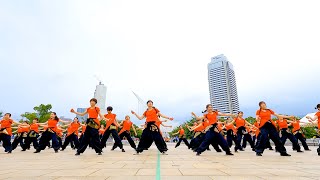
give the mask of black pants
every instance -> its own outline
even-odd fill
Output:
[[[202,142],[204,138],[204,134],[202,133],[193,138],[190,142],[190,146],[192,150],[196,150],[200,145]]]
[[[206,133],[203,141],[199,147],[198,149],[197,147],[197,153],[201,153],[205,151],[209,146],[211,144],[215,141],[220,145],[225,152],[229,153],[230,151],[229,147],[227,142],[222,135],[214,130],[215,128],[215,126],[211,127]]]
[[[4,149],[5,147],[5,152],[10,152],[12,151],[11,136],[6,134],[1,133],[0,136],[0,143],[2,140],[3,144]]]
[[[79,143],[78,136],[73,133],[71,134],[65,138],[65,140],[61,148],[64,150],[68,145],[68,144],[72,142],[74,143],[74,147],[77,149],[79,147]]]
[[[249,134],[244,134],[243,139],[242,148],[246,148],[247,142],[249,142],[249,143],[252,149],[253,148],[254,149],[255,148],[254,141],[251,135],[248,133]]]
[[[106,147],[106,143],[110,135],[110,133],[115,141],[115,144],[121,149],[123,149],[123,145],[121,140],[116,129],[111,129],[110,131],[110,126],[104,133],[102,138],[101,141],[101,148],[102,148]]]
[[[100,143],[99,134],[98,129],[93,128],[89,126],[87,126],[86,131],[84,133],[78,149],[77,152],[79,153],[83,153],[86,149],[90,142],[92,142],[92,146],[95,150],[96,153],[101,153],[102,151]]]
[[[300,132],[298,132],[294,135],[297,140],[301,140],[299,141],[301,142],[303,147],[304,147],[305,150],[309,150],[309,148],[306,142],[304,137],[303,136]]]
[[[186,138],[182,137],[180,138],[179,139],[179,140],[175,147],[176,148],[180,145],[182,141],[183,141],[188,148],[190,148],[190,145]]]
[[[120,140],[122,140],[125,136],[130,145],[133,149],[136,149],[136,145],[132,138],[131,139],[130,132],[126,131],[122,132],[119,136]],[[114,143],[113,148],[111,149],[116,149],[118,147],[117,143]]]
[[[39,151],[43,150],[47,147],[50,140],[52,141],[52,146],[55,151],[59,150],[60,147],[59,142],[57,138],[57,137],[56,133],[49,132],[48,130],[44,132],[43,132],[41,137],[39,141],[39,145],[37,149],[37,151]]]
[[[237,141],[236,148],[241,150],[243,147],[242,145],[241,147],[241,142],[243,138],[243,142],[245,141],[244,137],[244,133],[246,130],[244,126],[242,126],[238,128],[237,131]]]
[[[20,145],[23,150],[25,146],[24,141],[26,138],[25,139],[21,133],[20,135],[18,135],[15,137],[13,142],[12,143],[12,150],[15,150],[17,147],[19,143]]]
[[[274,142],[277,150],[281,153],[286,153],[286,150],[280,139],[279,135],[276,129],[272,123],[270,122],[266,122],[260,129],[260,133],[258,137],[256,148],[256,152],[259,153],[263,153],[267,143],[268,139],[268,134],[270,138],[273,142]]]
[[[30,135],[31,131],[28,135],[28,136],[25,141],[25,145],[23,150],[29,149],[31,144],[32,143],[33,143],[33,147],[36,149],[37,149],[39,145],[38,140],[38,135],[37,133],[35,137],[30,137]]]
[[[164,141],[160,133],[160,130],[154,122],[148,122],[147,125],[147,127],[143,130],[140,141],[137,148],[137,153],[139,153],[143,152],[143,150],[147,149],[151,146],[154,141],[159,151],[162,153],[168,150]]]
[[[228,147],[231,148],[233,144],[232,142],[235,142],[236,149],[238,149],[238,144],[237,137],[234,135],[232,130],[228,130],[227,133],[227,139]]]
[[[301,150],[301,148],[299,144],[298,145],[298,140],[296,138],[293,134],[287,132],[287,129],[281,129],[280,134],[281,132],[281,138],[280,138],[283,145],[285,145],[287,139],[289,139],[292,143],[294,151],[295,150]]]

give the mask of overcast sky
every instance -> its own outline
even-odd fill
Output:
[[[17,119],[22,112],[31,111],[35,105],[51,103],[59,116],[73,117],[69,108],[87,107],[98,82],[93,75],[97,75],[107,86],[107,105],[112,105],[120,119],[132,109],[137,111],[137,101],[131,92],[132,89],[144,100],[152,99],[163,114],[174,117],[177,122],[183,122],[190,118],[190,111],[201,112],[210,101],[207,77],[207,65],[213,56],[223,54],[233,63],[236,76],[240,106],[247,116],[255,114],[260,100],[266,101],[269,107],[279,113],[302,115],[314,111],[315,105],[319,102],[320,32],[319,18],[320,14],[318,1],[273,0],[265,1],[212,1],[164,0],[160,1],[140,0],[89,1],[21,1],[0,0],[0,57],[1,77],[0,110],[12,113]]]

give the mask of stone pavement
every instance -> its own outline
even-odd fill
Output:
[[[152,180],[157,178],[157,162],[159,156],[160,168],[160,175],[158,179],[167,180],[177,180],[181,179],[185,180],[236,179],[266,179],[279,180],[288,179],[293,180],[297,179],[301,180],[320,179],[320,157],[316,152],[316,147],[311,147],[312,151],[302,153],[292,152],[291,148],[287,146],[288,152],[293,155],[290,157],[282,157],[277,153],[266,150],[262,157],[256,157],[254,152],[248,149],[244,152],[235,153],[235,156],[227,156],[223,153],[217,153],[214,151],[208,151],[199,156],[187,149],[183,143],[176,150],[173,144],[168,144],[169,150],[167,155],[159,155],[154,144],[150,150],[140,155],[133,155],[134,151],[129,146],[125,146],[126,152],[122,153],[119,149],[111,152],[109,145],[102,156],[96,155],[92,149],[88,149],[82,156],[74,156],[74,151],[68,147],[64,152],[54,153],[52,149],[43,151],[39,154],[33,154],[33,151],[21,152],[19,148],[15,150],[12,154],[6,154],[1,149],[0,156],[1,164],[0,175],[0,179],[30,179],[34,180],[41,179],[48,180],[52,179],[63,180],[76,179],[109,180]]]

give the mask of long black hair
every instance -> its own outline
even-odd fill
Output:
[[[54,120],[57,120],[58,122],[59,119],[56,113],[57,112],[52,112],[55,116]]]

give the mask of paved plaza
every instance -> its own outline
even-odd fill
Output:
[[[75,152],[68,147],[64,152],[54,153],[52,149],[43,151],[39,154],[33,154],[33,151],[21,152],[19,148],[15,150],[12,154],[6,154],[1,150],[0,156],[1,162],[0,179],[30,179],[34,180],[41,179],[47,180],[51,179],[64,180],[75,179],[110,180],[147,180],[151,179],[176,180],[182,179],[186,180],[235,179],[266,179],[279,180],[288,179],[292,180],[297,179],[320,179],[320,158],[316,152],[316,147],[311,147],[312,151],[302,153],[292,152],[291,147],[287,147],[288,151],[292,156],[290,157],[282,157],[277,153],[266,150],[262,157],[257,157],[249,148],[244,152],[235,153],[235,156],[227,156],[223,153],[216,153],[214,150],[206,152],[199,156],[187,149],[183,143],[176,150],[173,144],[168,144],[169,150],[167,155],[159,155],[154,145],[149,151],[145,151],[140,155],[133,155],[134,151],[127,145],[125,146],[126,152],[122,153],[119,149],[110,152],[111,144],[104,150],[104,154],[101,156],[96,155],[92,149],[88,149],[82,156],[74,156]]]

